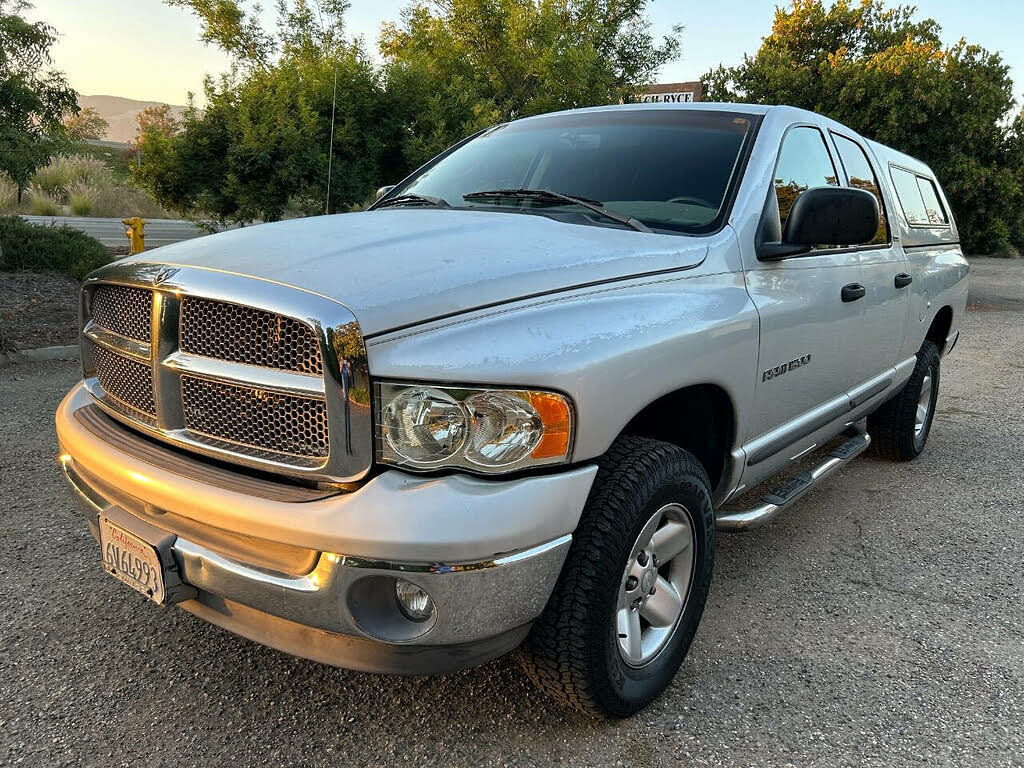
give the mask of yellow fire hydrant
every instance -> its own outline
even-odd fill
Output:
[[[121,220],[126,227],[125,233],[130,242],[130,248],[129,253],[132,255],[143,252],[145,248],[145,235],[144,231],[145,223],[141,217],[137,216]]]

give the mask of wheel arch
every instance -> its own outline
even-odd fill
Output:
[[[665,394],[644,407],[629,421],[620,434],[661,440],[677,446],[692,453],[705,469],[712,489],[717,491],[728,478],[730,457],[736,433],[736,411],[734,403],[728,392],[718,384],[705,383],[687,386]]]
[[[934,343],[938,348],[940,355],[944,353],[948,337],[952,328],[953,316],[953,311],[951,305],[945,305],[937,311],[926,334],[925,339]]]

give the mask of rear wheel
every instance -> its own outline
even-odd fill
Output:
[[[934,417],[939,387],[940,367],[940,358],[937,346],[932,341],[925,341],[918,353],[915,368],[903,389],[898,395],[881,406],[875,413],[868,417],[868,431],[872,438],[872,450],[877,455],[897,461],[906,461],[916,458],[923,450],[929,434]]]
[[[523,653],[527,670],[541,689],[573,707],[612,717],[629,717],[666,689],[685,656],[701,618],[710,583],[714,554],[714,516],[709,485],[704,469],[691,454],[667,443],[635,437],[622,437],[599,462],[599,471],[558,583],[545,611],[535,624]]]

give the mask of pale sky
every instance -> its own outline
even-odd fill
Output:
[[[200,43],[198,22],[184,9],[167,7],[161,0],[37,0],[29,18],[42,19],[56,27],[61,37],[54,51],[56,65],[66,73],[72,86],[83,95],[111,95],[183,105],[188,91],[201,92],[203,74],[222,72],[228,60],[218,50]],[[754,52],[770,29],[776,3],[771,0],[705,0],[689,3],[678,0],[651,0],[650,12],[656,33],[666,34],[676,22],[684,24],[681,58],[665,66],[660,81],[671,82],[695,79],[718,63],[737,64],[745,52]],[[919,14],[933,17],[942,25],[945,40],[948,44],[962,37],[1002,54],[1011,69],[1019,102],[1024,88],[1024,0],[918,0]],[[396,20],[408,0],[352,0],[347,19],[349,32],[363,37],[369,50],[375,54],[381,21]]]

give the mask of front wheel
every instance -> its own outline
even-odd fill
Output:
[[[876,455],[898,461],[907,461],[916,458],[923,450],[933,422],[939,389],[940,357],[937,346],[932,341],[925,341],[918,353],[915,369],[899,394],[885,403],[868,418],[868,431],[872,439],[872,452]]]
[[[627,717],[645,706],[668,686],[687,652],[703,612],[711,578],[715,544],[714,514],[708,479],[700,463],[689,452],[660,441],[628,436],[620,438],[599,461],[599,470],[554,593],[528,639],[523,657],[528,672],[543,691],[576,708],[611,717]]]

